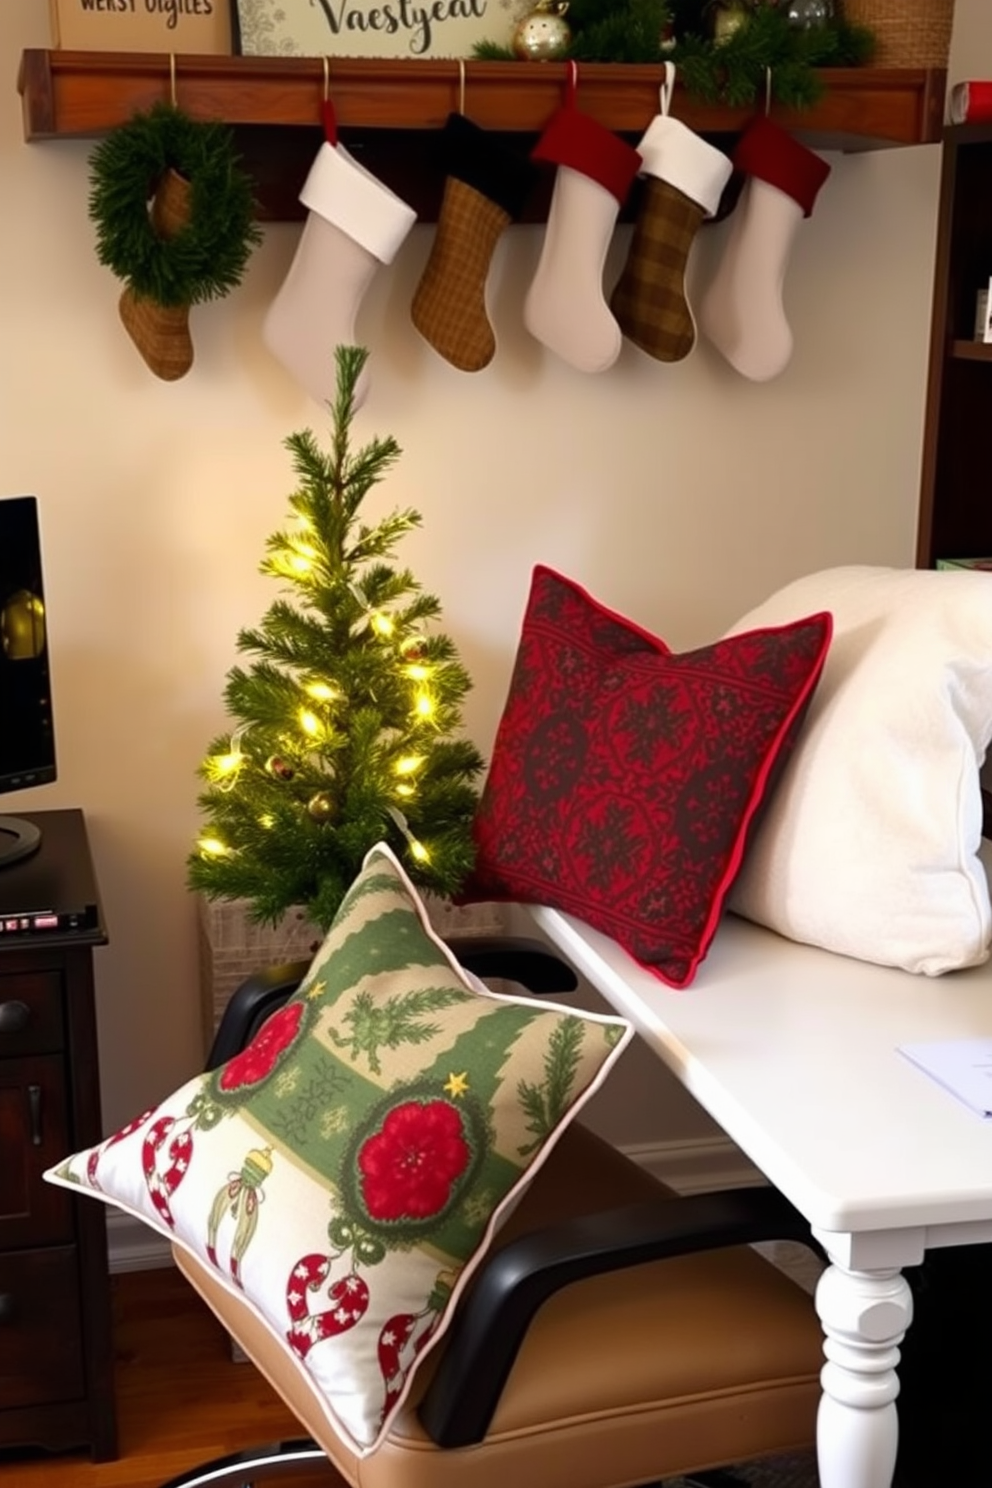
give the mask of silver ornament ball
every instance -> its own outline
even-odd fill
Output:
[[[833,7],[832,0],[789,0],[786,11],[788,22],[797,29],[819,29],[827,26],[833,17]]]

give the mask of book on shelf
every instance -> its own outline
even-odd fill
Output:
[[[992,556],[988,557],[964,558],[937,558],[936,563],[937,570],[975,570],[992,572]]]

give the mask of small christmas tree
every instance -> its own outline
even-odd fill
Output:
[[[230,669],[225,691],[227,710],[238,726],[213,742],[199,772],[206,785],[199,798],[206,825],[188,861],[189,886],[211,898],[246,899],[254,921],[273,923],[292,905],[302,905],[316,924],[328,927],[370,846],[388,840],[418,883],[441,894],[455,893],[473,865],[472,824],[483,760],[471,742],[453,736],[461,726],[460,704],[472,685],[449,637],[426,628],[441,614],[439,600],[423,591],[410,572],[387,561],[401,536],[422,520],[414,510],[395,511],[372,526],[358,521],[363,500],[401,453],[394,439],[375,439],[354,454],[350,445],[354,390],[368,353],[360,347],[339,347],[330,452],[322,453],[309,429],[287,438],[299,484],[290,501],[295,526],[269,537],[261,571],[284,582],[289,594],[274,601],[257,628],[240,631],[236,645],[252,662]]]

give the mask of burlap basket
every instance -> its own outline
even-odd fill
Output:
[[[851,24],[862,25],[873,31],[877,43],[872,65],[884,68],[929,68],[946,69],[948,62],[955,0],[843,0],[843,17]]]

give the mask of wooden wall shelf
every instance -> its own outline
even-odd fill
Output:
[[[259,183],[260,216],[299,217],[295,196],[320,139],[321,108],[326,91],[323,60],[179,55],[174,59],[175,99],[193,118],[223,120],[235,127],[243,158]],[[26,141],[99,136],[172,94],[173,61],[168,54],[127,54],[30,49],[22,54],[18,85],[22,98]],[[947,74],[937,69],[824,69],[824,95],[814,108],[805,112],[773,107],[772,116],[813,148],[858,151],[940,140]],[[410,178],[410,152],[422,154],[409,140],[402,148],[397,136],[437,131],[460,103],[460,70],[457,61],[390,61],[333,57],[328,63],[329,93],[345,142],[368,147],[372,154],[393,160],[391,185]],[[482,128],[525,136],[539,134],[563,98],[565,63],[465,62],[465,113]],[[660,65],[581,64],[578,82],[578,107],[614,131],[637,137],[659,110]],[[706,137],[734,136],[745,126],[756,110],[706,104],[689,97],[677,84],[671,112]]]
[[[992,344],[970,340],[957,339],[953,341],[951,355],[958,359],[992,363]]]

